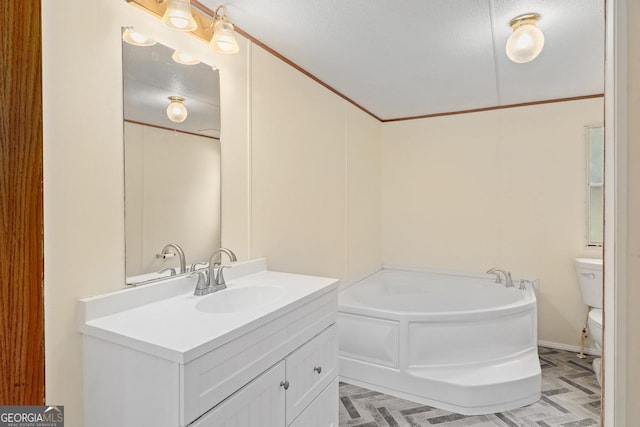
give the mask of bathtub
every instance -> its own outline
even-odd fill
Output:
[[[339,373],[342,381],[465,415],[487,414],[514,409],[540,400],[541,372],[537,351],[537,317],[536,298],[532,283],[525,284],[525,289],[520,289],[518,280],[515,287],[508,288],[485,275],[448,274],[390,269],[385,268],[340,292],[338,321],[339,333]]]

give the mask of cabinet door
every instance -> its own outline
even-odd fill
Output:
[[[285,380],[285,362],[281,361],[204,415],[190,426],[193,427],[281,427],[285,425],[285,389],[279,384]]]
[[[339,419],[339,412],[338,408],[339,402],[338,380],[336,377],[321,393],[302,413],[289,427],[338,427]]]
[[[286,395],[286,416],[287,424],[291,423],[337,376],[337,353],[338,349],[337,328],[334,324],[302,346],[286,358],[286,375],[289,386]]]

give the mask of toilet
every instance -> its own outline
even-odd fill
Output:
[[[582,297],[583,303],[590,307],[588,315],[587,328],[588,334],[594,342],[597,349],[601,351],[602,345],[602,285],[603,281],[602,270],[602,259],[576,258],[574,262]]]

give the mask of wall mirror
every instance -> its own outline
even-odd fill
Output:
[[[122,46],[123,58],[125,208],[125,246],[126,285],[133,285],[179,273],[179,256],[158,257],[167,244],[177,244],[183,249],[187,265],[207,261],[212,252],[220,246],[220,108],[219,72],[205,63],[188,64],[198,60],[158,43],[151,45],[133,45],[123,38]],[[129,29],[123,28],[123,35]]]
[[[588,173],[588,178],[587,182],[588,188],[587,198],[588,212],[588,229],[587,234],[588,246],[602,247],[604,239],[603,230],[604,226],[603,217],[603,211],[604,159],[604,127],[600,125],[598,126],[590,126],[586,127],[587,133]]]

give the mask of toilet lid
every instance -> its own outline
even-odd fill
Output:
[[[588,316],[590,321],[592,321],[597,324],[597,325],[602,326],[602,310],[600,309],[592,309],[591,311],[590,309]]]

